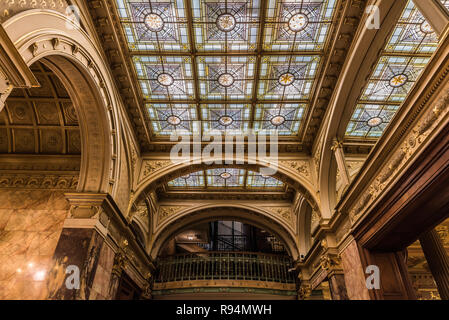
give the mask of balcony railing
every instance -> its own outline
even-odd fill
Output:
[[[159,258],[158,263],[158,272],[155,278],[155,282],[160,283],[177,281],[196,280],[247,280],[266,281],[284,283],[295,283],[294,273],[289,271],[292,265],[292,259],[285,255],[266,254],[262,253],[234,252],[201,252],[169,256]]]

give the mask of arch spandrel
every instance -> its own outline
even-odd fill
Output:
[[[78,191],[99,192],[106,192],[114,195],[116,188],[113,183],[117,178],[118,170],[120,144],[118,143],[120,134],[117,123],[119,111],[114,86],[103,58],[87,33],[75,25],[64,15],[55,11],[35,9],[22,12],[8,19],[3,25],[9,36],[28,65],[40,60],[44,61],[49,68],[56,73],[68,90],[78,114],[82,140],[82,159],[80,179],[78,186]]]
[[[181,215],[176,215],[176,219],[172,219],[169,221],[153,235],[151,244],[150,257],[155,259],[165,242],[172,236],[183,229],[198,223],[209,222],[218,219],[232,219],[251,224],[257,227],[270,231],[281,239],[294,260],[298,258],[299,254],[297,236],[283,224],[280,223],[264,211],[259,208],[242,205],[228,205],[220,204],[211,204],[200,207],[196,206],[183,210]]]

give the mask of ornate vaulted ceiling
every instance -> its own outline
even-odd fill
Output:
[[[263,135],[274,129],[281,135],[280,152],[311,152],[348,51],[353,41],[366,5],[365,1],[317,0],[170,0],[153,1],[133,0],[109,0],[106,6],[92,6],[92,12],[104,41],[105,50],[127,106],[143,151],[169,151],[173,143],[168,140],[171,133],[205,133],[217,130],[222,133],[243,134],[251,130]],[[356,103],[346,132],[345,153],[367,153],[381,135],[420,75],[438,45],[438,39],[432,29],[410,0],[388,38]],[[449,0],[440,0],[448,8]]]
[[[81,155],[81,140],[77,114],[69,96],[63,85],[54,73],[41,63],[37,62],[30,67],[40,84],[41,88],[17,89],[13,90],[6,103],[5,108],[0,114],[0,153],[7,154],[62,155]]]
[[[283,141],[280,151],[306,152],[310,151],[351,40],[364,7],[360,0],[348,6],[345,1],[335,0],[292,1],[288,0],[230,0],[226,1],[186,0],[143,1],[139,0],[107,0],[108,8],[96,7],[92,12],[99,22],[98,29],[105,39],[104,45],[114,73],[119,82],[144,151],[168,151],[170,146],[169,135],[174,131],[188,133],[204,133],[217,130],[223,133],[240,134],[253,130],[258,134],[265,134],[271,130],[277,130]],[[107,36],[109,17],[113,22],[114,37]]]

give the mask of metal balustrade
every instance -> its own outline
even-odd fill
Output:
[[[283,255],[241,252],[201,252],[169,256],[159,258],[157,263],[158,267],[158,271],[155,278],[155,282],[160,283],[177,281],[196,280],[245,280],[266,281],[284,283],[295,283],[294,273],[289,271],[292,265],[292,261],[290,257]]]

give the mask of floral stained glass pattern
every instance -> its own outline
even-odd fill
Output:
[[[190,45],[188,35],[185,4],[183,0],[146,1],[138,0],[117,0],[117,6],[120,18],[125,35],[128,42],[129,49],[133,51],[145,50],[152,51],[186,51],[190,50]]]
[[[168,56],[164,57],[150,56],[136,56],[133,58],[138,78],[145,99],[160,99],[164,100],[169,99],[194,99],[194,85],[191,60],[191,57],[178,57]]]
[[[264,50],[290,51],[320,51],[324,49],[331,26],[337,0],[314,0],[296,1],[286,0],[284,1],[269,1],[267,12],[266,29],[264,36]]]
[[[315,77],[320,61],[320,56],[271,56],[264,57],[261,66],[261,79],[258,90],[258,97],[265,100],[276,99],[281,99],[287,101],[291,99],[299,99],[306,100],[310,98]]]
[[[260,14],[260,0],[252,0],[246,1],[242,0],[214,1],[208,1],[192,0],[193,18],[193,30],[195,38],[195,46],[198,51],[255,51],[257,46],[257,40],[259,32]]]

